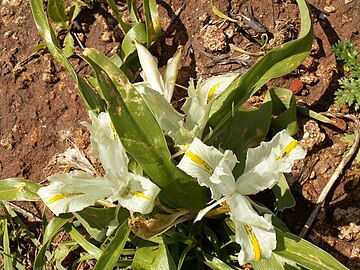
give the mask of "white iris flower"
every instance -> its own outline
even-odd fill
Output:
[[[277,182],[281,173],[290,172],[292,166],[295,161],[304,157],[307,154],[285,130],[280,132],[269,142],[262,142],[260,146],[248,150],[245,168],[243,174],[236,180],[231,172],[238,161],[232,151],[227,150],[223,153],[213,147],[205,145],[201,140],[195,138],[186,151],[178,167],[191,176],[196,177],[200,185],[209,187],[212,193],[212,197],[216,202],[200,211],[195,221],[199,220],[214,207],[225,202],[226,202],[229,208],[229,215],[235,226],[236,241],[242,248],[238,256],[239,263],[242,264],[270,257],[272,252],[276,247],[276,235],[271,220],[271,214],[260,215],[254,210],[247,195],[255,194],[265,189],[273,187]]]
[[[173,93],[181,58],[181,51],[179,50],[174,57],[169,60],[165,68],[158,68],[157,60],[144,46],[137,42],[135,42],[141,66],[143,70],[142,75],[144,82],[134,84],[135,89],[140,93],[151,110],[165,134],[173,138],[178,146],[184,145],[192,141],[194,137],[201,138],[209,117],[212,104],[217,97],[231,85],[231,83],[240,75],[235,73],[216,76],[212,77],[206,80],[199,80],[195,87],[194,80],[190,80],[188,91],[188,98],[181,109],[185,114],[181,114],[174,109],[170,103]]]
[[[38,194],[49,208],[57,215],[67,212],[75,212],[81,210],[87,206],[94,205],[96,201],[106,198],[110,202],[118,201],[119,204],[131,211],[138,212],[145,214],[150,213],[154,207],[155,199],[160,190],[157,186],[148,179],[142,176],[134,174],[128,171],[128,163],[129,161],[123,146],[112,129],[110,117],[108,113],[100,113],[97,118],[93,112],[88,112],[93,124],[83,123],[89,130],[91,134],[92,153],[98,156],[106,173],[104,177],[94,177],[89,172],[73,171],[69,173],[56,174],[49,177],[50,185],[39,189]]]

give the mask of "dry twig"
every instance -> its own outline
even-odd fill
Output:
[[[323,113],[324,115],[332,117],[339,117],[346,118],[352,120],[355,124],[355,138],[354,142],[349,151],[343,158],[336,169],[326,185],[320,194],[316,203],[316,205],[308,219],[305,224],[299,236],[303,238],[306,236],[308,231],[312,225],[315,219],[324,203],[326,197],[334,184],[344,169],[346,165],[352,158],[356,152],[358,148],[360,140],[360,122],[358,118],[353,115],[346,115],[335,113]]]
[[[29,211],[13,203],[8,201],[7,201],[2,202],[8,206],[8,207],[17,212],[21,214],[25,217],[27,217],[30,221],[41,222],[42,222],[42,219],[41,219]]]

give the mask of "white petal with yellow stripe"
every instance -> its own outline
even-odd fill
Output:
[[[236,181],[236,190],[243,195],[255,194],[267,188],[272,188],[277,182],[281,173],[290,172],[295,161],[305,157],[306,153],[288,133],[285,129],[275,135],[273,139],[269,142],[262,142],[258,147],[248,150],[244,172]]]
[[[94,178],[90,173],[78,171],[73,171],[73,172],[61,174],[56,174],[49,177],[50,185],[40,188],[37,193],[54,214],[58,215],[62,213],[79,211],[89,206],[94,205],[96,201],[104,198],[112,194],[110,187],[106,183],[102,177]]]
[[[218,200],[222,195],[222,189],[218,186],[221,181],[219,174],[224,179],[230,175],[229,181],[235,182],[231,172],[237,161],[235,155],[233,155],[231,151],[228,151],[224,159],[224,154],[214,147],[205,145],[201,140],[194,138],[193,142],[190,144],[178,166],[182,170],[191,176],[196,177],[200,185],[209,187],[212,193],[212,198]]]
[[[230,86],[233,81],[240,75],[236,74],[226,74],[212,77],[206,80],[199,81],[196,87],[193,80],[190,80],[188,90],[188,97],[185,102],[181,109],[185,112],[186,116],[187,116],[185,126],[188,130],[192,130],[197,129],[196,136],[200,138],[208,120],[212,104],[215,99]]]
[[[276,235],[271,220],[271,215],[265,214],[264,216],[260,216],[252,207],[247,198],[238,193],[234,193],[227,201],[230,209],[230,217],[235,225],[235,238],[237,243],[241,245],[241,250],[238,257],[239,263],[242,264],[271,257],[272,250],[276,248]]]
[[[294,162],[299,159],[304,157],[306,153],[286,131],[282,131],[275,136],[270,142],[261,143],[261,145],[253,149],[249,148],[244,173],[235,181],[232,171],[237,161],[235,155],[230,151],[225,151],[224,154],[215,148],[204,144],[201,140],[195,138],[185,153],[178,167],[190,175],[197,178],[200,185],[209,187],[212,193],[212,198],[217,200],[217,201],[199,212],[195,221],[199,220],[215,207],[226,201],[229,207],[230,218],[235,223],[235,228],[236,242],[240,244],[242,248],[238,257],[240,265],[247,262],[257,261],[271,256],[272,250],[276,248],[276,237],[273,226],[271,222],[271,215],[267,214],[263,216],[259,215],[252,207],[246,195],[255,194],[267,188],[271,188],[277,183],[279,175],[284,172],[289,172]],[[226,197],[221,198],[222,195]]]
[[[112,201],[118,201],[122,206],[127,208],[132,211],[145,214],[151,212],[154,205],[154,201],[160,189],[148,179],[128,172],[128,163],[129,161],[123,146],[113,130],[109,114],[107,113],[101,113],[96,117],[94,113],[88,112],[93,124],[83,123],[90,130],[93,154],[98,155],[106,173],[104,177],[95,177],[91,174],[80,171],[74,171],[69,173],[57,174],[49,177],[50,185],[39,189],[38,194],[49,208],[57,215],[62,213],[79,211],[86,207],[94,204],[98,200],[106,198]]]

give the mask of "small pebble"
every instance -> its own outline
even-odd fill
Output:
[[[299,94],[302,89],[303,89],[304,85],[304,84],[301,80],[297,79],[294,79],[291,83],[289,87],[289,91],[290,90],[295,94]]]
[[[324,9],[324,11],[330,13],[334,13],[337,9],[333,6],[325,6]]]
[[[103,32],[101,36],[101,40],[104,42],[111,42],[112,40],[112,33],[108,31],[104,31],[106,32]]]
[[[203,42],[205,50],[211,52],[224,52],[228,46],[226,40],[226,36],[223,31],[214,25],[209,25],[211,26],[207,27],[205,32],[203,36]]]

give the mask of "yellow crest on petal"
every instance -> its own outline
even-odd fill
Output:
[[[84,193],[70,193],[66,194],[59,194],[54,196],[44,203],[46,204],[50,204],[62,199],[70,197],[72,197],[86,194]]]
[[[214,169],[201,158],[201,157],[194,153],[189,151],[186,151],[185,154],[195,163],[201,167],[208,173],[211,175],[214,173]]]
[[[244,226],[249,236],[251,243],[253,247],[255,259],[253,260],[258,261],[261,259],[261,249],[258,241],[250,225],[246,224],[244,224]]]
[[[296,140],[294,140],[290,142],[282,151],[279,156],[276,157],[276,160],[278,160],[284,157],[289,154],[292,150],[294,150],[298,143],[298,141]]]
[[[132,194],[137,197],[143,198],[151,201],[153,199],[151,198],[143,193],[144,192],[135,191],[137,192],[129,192]]]
[[[221,83],[218,83],[216,84],[211,87],[209,92],[208,93],[207,99],[207,103],[209,103],[213,96],[216,90],[220,84]]]

